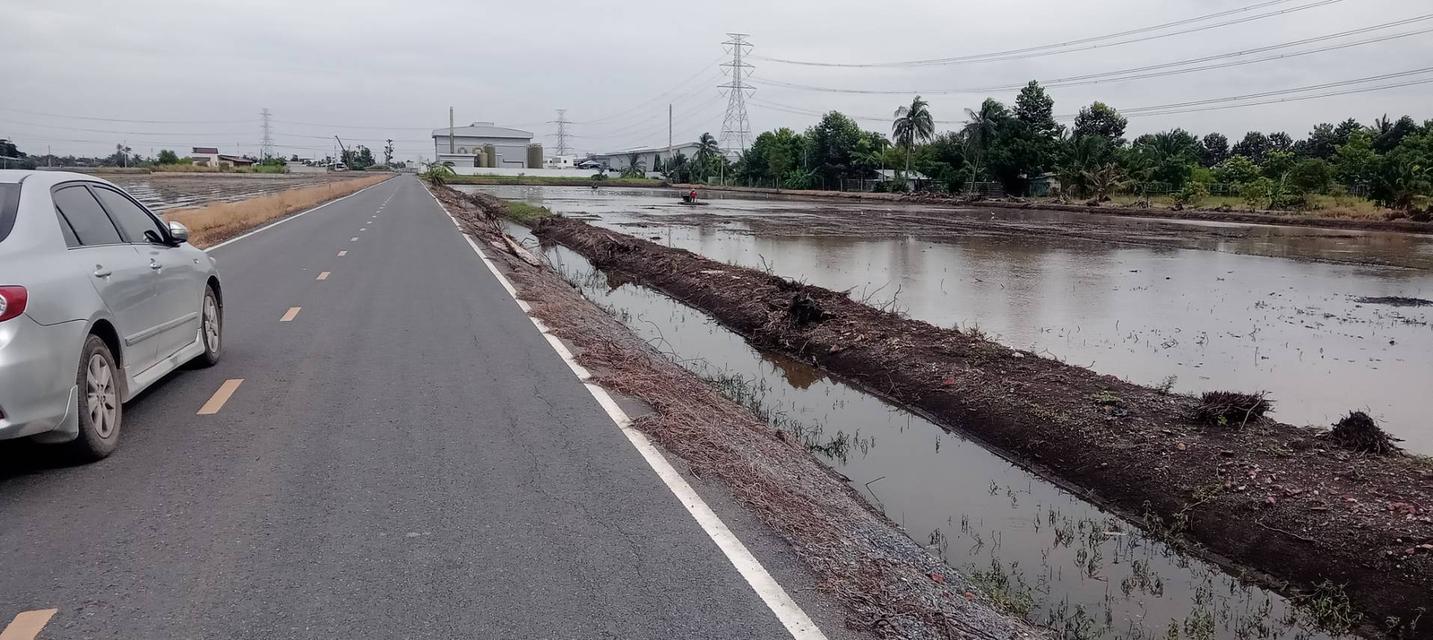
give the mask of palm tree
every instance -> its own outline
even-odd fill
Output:
[[[1084,178],[1090,190],[1098,202],[1108,200],[1110,194],[1127,185],[1128,183],[1118,165],[1114,163],[1109,163],[1102,166],[1084,171]]]
[[[913,147],[916,142],[928,142],[934,134],[934,123],[927,104],[918,94],[909,106],[898,107],[895,111],[892,132],[897,144],[904,146],[906,150],[906,173],[909,174]]]
[[[694,161],[700,179],[707,178],[714,160],[720,153],[719,142],[708,132],[702,134],[699,139]]]
[[[645,163],[640,157],[640,153],[629,153],[628,160],[628,166],[622,172],[622,177],[644,177],[646,170]]]
[[[982,103],[979,112],[966,108],[967,122],[962,131],[968,146],[972,148],[971,156],[974,160],[971,164],[972,178],[976,175],[985,150],[997,134],[1001,122],[1008,118],[1008,111],[1004,105],[994,99],[988,98]]]

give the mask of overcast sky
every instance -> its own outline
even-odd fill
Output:
[[[491,121],[536,132],[550,151],[556,144],[555,108],[567,108],[573,147],[585,153],[667,143],[667,104],[673,103],[677,141],[720,131],[727,102],[719,89],[726,31],[750,33],[756,91],[748,105],[751,127],[756,132],[784,125],[802,130],[817,118],[803,113],[835,110],[876,119],[861,126],[888,133],[890,113],[910,95],[849,95],[765,85],[770,81],[863,90],[923,90],[937,119],[958,122],[987,95],[1010,102],[1015,90],[944,94],[935,91],[994,87],[1171,62],[1312,38],[1320,41],[1247,57],[1263,57],[1433,28],[1433,19],[1329,41],[1328,34],[1433,14],[1429,0],[1293,0],[1183,27],[1197,26],[1326,1],[1330,4],[1215,29],[1139,42],[1007,61],[908,68],[819,68],[777,63],[763,57],[846,63],[866,63],[949,57],[1023,48],[1097,36],[1269,2],[1265,0],[1047,0],[957,1],[713,0],[705,3],[564,0],[380,2],[129,0],[122,2],[5,0],[3,38],[6,63],[0,67],[0,137],[12,138],[28,153],[108,154],[122,139],[142,155],[199,145],[255,154],[260,137],[260,109],[269,108],[279,152],[320,157],[330,152],[334,133],[377,150],[391,136],[400,160],[432,156],[431,129],[446,126],[448,106],[455,107],[458,122]],[[1300,87],[1433,67],[1433,32],[1338,50],[1186,74],[1051,89],[1059,115],[1097,99],[1123,109]],[[1372,92],[1250,107],[1131,118],[1130,134],[1180,127],[1202,134],[1217,130],[1235,139],[1251,129],[1303,135],[1316,122],[1408,113],[1421,120],[1433,117],[1433,83]],[[1383,82],[1433,79],[1433,72]]]

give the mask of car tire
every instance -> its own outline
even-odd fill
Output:
[[[69,446],[71,453],[81,461],[94,461],[107,457],[117,446],[123,418],[122,394],[123,374],[108,346],[98,336],[88,335],[84,344],[76,378],[79,391],[77,405],[79,435]]]
[[[223,328],[223,308],[211,285],[206,285],[201,306],[201,318],[200,337],[204,347],[204,352],[199,356],[195,358],[192,364],[196,368],[204,368],[211,367],[218,363],[222,352],[223,342],[222,334]]]

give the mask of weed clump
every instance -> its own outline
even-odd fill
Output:
[[[835,316],[824,309],[807,293],[798,293],[792,297],[788,310],[791,321],[796,327],[802,327],[823,322]]]
[[[1195,412],[1195,419],[1206,424],[1222,427],[1241,427],[1251,421],[1257,421],[1272,409],[1272,403],[1264,393],[1252,394],[1224,391],[1213,391],[1204,393]]]
[[[1394,455],[1402,450],[1394,443],[1402,440],[1386,433],[1376,424],[1375,420],[1362,411],[1352,411],[1334,425],[1333,429],[1328,435],[1328,439],[1338,446],[1350,450],[1378,455]]]

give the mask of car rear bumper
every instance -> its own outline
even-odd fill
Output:
[[[37,324],[26,315],[0,323],[0,440],[31,436],[52,431],[63,424],[76,400],[75,375],[84,328],[84,322],[72,322],[46,326]]]

